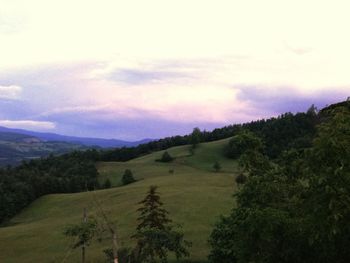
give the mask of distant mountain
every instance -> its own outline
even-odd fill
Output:
[[[23,160],[28,160],[47,156],[51,154],[61,154],[76,150],[85,150],[91,148],[115,148],[124,146],[129,147],[136,146],[140,144],[148,142],[152,140],[147,139],[135,142],[131,142],[113,139],[88,138],[67,136],[51,133],[43,133],[19,129],[13,129],[0,126],[0,166],[9,165],[17,165]]]
[[[76,144],[80,144],[86,146],[96,146],[105,148],[130,147],[145,143],[152,141],[151,139],[146,139],[138,141],[133,142],[114,139],[91,138],[79,137],[61,135],[53,133],[44,133],[25,130],[19,129],[13,129],[0,126],[0,132],[6,132],[15,133],[19,134],[32,136],[38,138],[43,141],[50,142],[56,142],[58,141],[63,142],[67,142]]]
[[[0,131],[0,166],[7,165],[15,165],[19,164],[23,160],[27,160],[34,159],[47,156],[51,154],[61,154],[69,152],[75,150],[84,150],[89,148],[81,144],[75,144],[70,142],[48,141],[44,141],[40,138],[29,135],[5,131]]]

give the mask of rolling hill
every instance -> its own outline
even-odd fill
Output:
[[[236,187],[234,178],[237,171],[236,163],[224,157],[223,151],[228,139],[201,144],[193,155],[189,155],[189,146],[182,146],[168,149],[169,154],[177,158],[171,163],[154,162],[160,157],[163,152],[157,152],[123,163],[116,162],[100,163],[97,166],[101,176],[101,182],[109,177],[115,187],[119,185],[122,174],[125,169],[131,169],[138,181],[130,185],[103,190],[73,194],[58,194],[48,195],[40,198],[12,219],[7,225],[0,228],[0,262],[10,263],[19,262],[79,262],[80,250],[73,251],[69,249],[70,240],[62,234],[66,225],[78,223],[81,219],[83,207],[88,207],[88,215],[96,215],[99,205],[103,208],[113,222],[117,225],[119,242],[123,247],[132,245],[131,235],[135,229],[137,216],[136,212],[137,204],[144,196],[150,185],[157,185],[163,202],[170,213],[173,220],[182,225],[186,238],[193,243],[190,262],[205,262],[208,251],[207,240],[214,224],[220,215],[228,213],[234,202],[232,195]],[[109,247],[109,239],[103,239],[102,243],[93,243],[87,253],[88,262],[105,262],[102,249]],[[213,172],[212,165],[215,161],[219,161],[223,169],[218,173]],[[174,170],[173,174],[169,173],[170,168]]]

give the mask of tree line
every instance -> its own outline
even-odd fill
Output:
[[[98,173],[93,160],[89,155],[93,156],[93,151],[88,151],[84,153],[80,152],[75,152],[59,156],[50,156],[46,158],[24,162],[20,166],[14,167],[9,167],[0,169],[0,223],[10,218],[33,201],[43,195],[55,193],[71,193],[92,190],[99,187],[98,177]]]

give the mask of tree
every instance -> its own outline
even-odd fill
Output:
[[[263,148],[262,140],[252,133],[247,131],[245,131],[235,136],[230,140],[227,148],[226,151],[227,156],[234,159],[240,158],[239,157],[248,150],[253,151],[261,152]]]
[[[342,263],[350,262],[350,251],[346,248],[350,247],[350,227],[348,222],[350,218],[350,109],[345,107],[336,107],[323,115],[324,121],[318,128],[317,136],[314,140],[312,147],[301,151],[295,149],[283,154],[277,163],[270,163],[270,160],[260,153],[251,151],[244,154],[245,172],[249,174],[245,183],[236,195],[237,205],[228,217],[222,217],[214,229],[209,240],[212,248],[210,255],[210,261],[214,263],[252,262],[259,263],[301,263],[305,262],[316,263],[329,263],[333,262]]]
[[[216,161],[213,166],[213,167],[215,171],[215,172],[219,172],[221,170],[221,166],[219,162],[217,161]]]
[[[197,126],[195,129],[194,127],[192,134],[190,136],[190,140],[192,147],[193,150],[196,149],[201,140],[201,132],[199,128]]]
[[[174,158],[167,152],[169,151],[165,151],[162,156],[160,160],[159,158],[158,161],[163,162],[169,162],[173,161]]]
[[[89,246],[92,240],[97,232],[97,221],[93,218],[92,217],[88,218],[86,216],[86,210],[84,210],[84,218],[83,222],[80,223],[75,225],[71,225],[66,228],[64,233],[66,236],[70,236],[75,238],[75,243],[71,246],[75,249],[81,247],[82,249],[82,263],[85,263],[85,250],[87,246]]]
[[[123,175],[122,180],[122,184],[125,185],[135,182],[136,180],[134,179],[132,171],[130,169],[126,169]]]
[[[320,257],[325,261],[340,262],[350,262],[350,252],[344,248],[350,246],[350,228],[349,224],[350,214],[350,107],[337,107],[330,111],[326,117],[328,120],[321,124],[318,130],[318,134],[311,149],[307,150],[305,163],[304,178],[308,183],[308,194],[303,206],[304,211],[309,211],[308,217],[312,224],[309,237],[319,250]]]
[[[140,215],[138,219],[139,224],[136,229],[136,233],[132,237],[137,240],[137,245],[132,255],[137,258],[137,262],[144,262],[155,263],[158,259],[163,263],[167,263],[168,252],[174,253],[177,259],[189,255],[187,248],[190,244],[188,241],[184,240],[184,234],[175,230],[172,224],[172,220],[168,218],[168,211],[163,208],[163,204],[160,200],[160,195],[156,192],[157,188],[156,186],[151,186],[145,198],[138,204],[143,205],[137,210]]]

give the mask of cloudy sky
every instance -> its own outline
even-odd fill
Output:
[[[276,115],[289,111],[294,112],[306,110],[313,103],[319,107],[347,98],[350,94],[350,68],[349,1],[277,0],[146,0],[0,0],[0,126],[12,127],[71,135],[126,139],[157,138],[165,136],[188,133],[196,126],[208,130],[228,124],[243,122]]]

